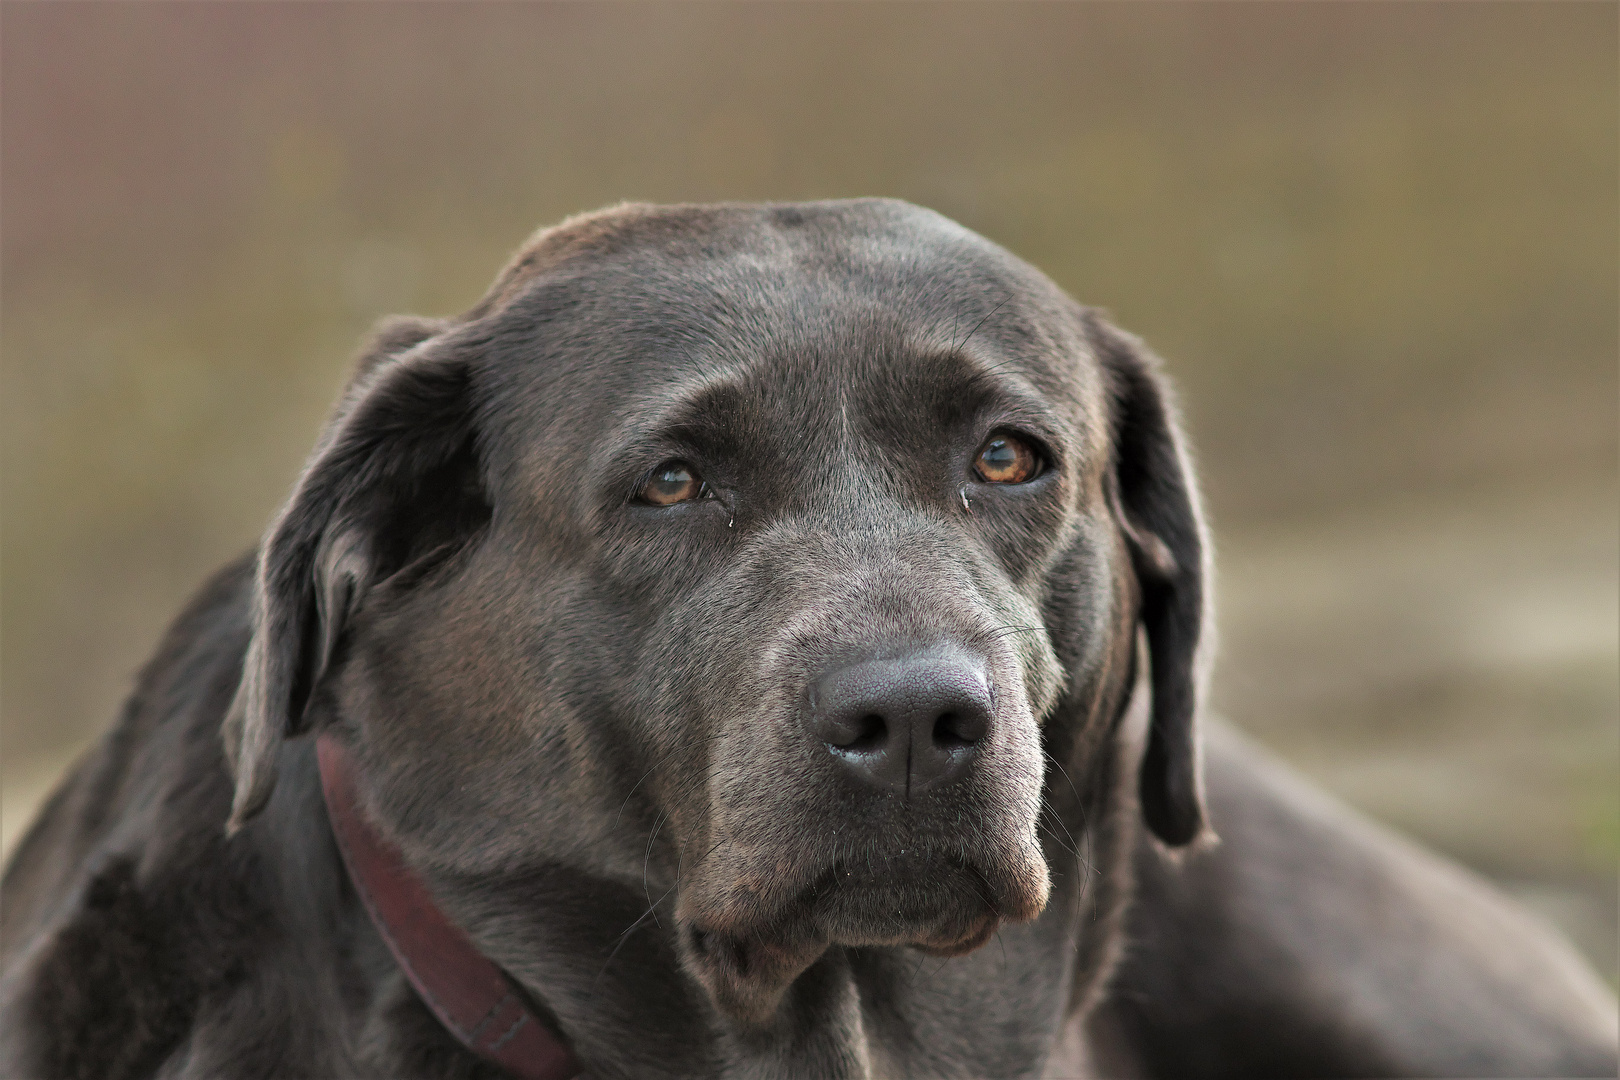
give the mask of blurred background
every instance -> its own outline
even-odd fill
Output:
[[[1615,979],[1620,805],[1620,513],[1617,508],[1618,9],[1612,4],[481,4],[79,4],[0,7],[0,275],[3,436],[0,650],[0,821],[8,847],[70,759],[104,730],[166,623],[205,574],[253,542],[293,480],[368,324],[386,312],[453,313],[469,306],[532,227],[618,200],[796,199],[883,194],[928,204],[1009,247],[1155,345],[1180,383],[1218,540],[1222,646],[1214,693],[1219,710],[1351,803],[1488,874],[1567,930],[1611,982]]]

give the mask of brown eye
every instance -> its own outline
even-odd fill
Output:
[[[666,506],[697,498],[702,494],[704,485],[694,472],[684,464],[672,463],[661,467],[647,480],[638,493],[639,500],[653,505]]]
[[[1035,478],[1041,471],[1041,460],[1027,443],[1011,435],[996,435],[986,442],[979,452],[974,463],[976,473],[984,482],[1002,484],[1020,484]]]

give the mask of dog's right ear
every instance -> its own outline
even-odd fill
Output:
[[[274,787],[278,754],[283,741],[306,730],[305,712],[353,614],[371,587],[404,569],[416,574],[459,549],[487,523],[490,512],[479,470],[468,361],[444,322],[395,319],[380,324],[336,412],[324,430],[290,498],[260,545],[253,601],[252,634],[237,692],[222,729],[236,788],[228,830],[233,833],[266,804]]]
[[[1083,322],[1110,384],[1115,457],[1111,494],[1117,519],[1128,545],[1141,594],[1139,616],[1149,647],[1152,699],[1150,724],[1138,781],[1141,810],[1152,833],[1169,847],[1183,847],[1207,836],[1197,724],[1204,681],[1210,581],[1209,546],[1192,471],[1167,384],[1158,371],[1158,362],[1141,342],[1088,311]]]

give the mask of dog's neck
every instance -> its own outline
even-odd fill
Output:
[[[354,764],[346,748],[334,736],[322,734],[317,741],[317,757],[328,818],[350,880],[402,972],[442,1025],[477,1056],[495,1063],[522,1080],[572,1080],[581,1070],[570,1050],[529,1003],[526,992],[483,955],[439,907],[422,878],[408,866],[400,850],[379,833],[360,808]]]

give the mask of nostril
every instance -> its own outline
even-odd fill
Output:
[[[956,713],[946,712],[936,719],[932,733],[932,740],[935,745],[948,749],[953,749],[975,741],[962,735],[957,726],[959,719]]]
[[[876,713],[866,713],[853,720],[838,724],[828,740],[829,744],[837,749],[855,752],[865,752],[877,749],[887,740],[888,726],[883,717]]]
[[[943,749],[951,750],[974,745],[986,735],[987,724],[984,717],[975,710],[967,712],[948,711],[940,715],[935,721],[932,733],[933,743]]]
[[[888,733],[888,726],[883,717],[875,712],[864,716],[861,721],[862,729],[860,736],[847,747],[853,750],[864,750],[875,749],[886,741]]]

